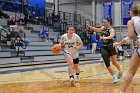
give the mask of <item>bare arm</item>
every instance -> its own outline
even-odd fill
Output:
[[[127,40],[123,39],[123,40],[119,42],[116,42],[112,45],[117,46],[117,45],[120,46],[124,44],[127,44]]]
[[[77,49],[78,47],[78,49],[83,47],[83,43],[80,37],[78,36],[77,40],[78,44]]]
[[[134,21],[133,20],[129,20],[127,24],[128,36],[123,39],[122,41],[114,43],[114,46],[118,45],[121,46],[121,45],[129,43],[131,40],[131,39],[135,38],[136,34],[134,30],[134,26],[132,25],[134,25]]]
[[[134,21],[133,20],[129,20],[127,24],[128,36],[131,40],[132,39],[135,38],[136,34],[134,30]]]
[[[59,45],[62,47],[64,44],[64,42],[62,41],[58,43],[60,44]]]
[[[109,32],[110,32],[110,36],[104,37],[105,36],[101,37],[99,38],[101,39],[113,39],[113,38],[115,34],[115,30],[114,29],[110,29]]]
[[[104,27],[98,28],[94,27],[90,25],[89,21],[86,21],[86,26],[91,29],[95,31],[96,32],[101,32],[103,28]]]

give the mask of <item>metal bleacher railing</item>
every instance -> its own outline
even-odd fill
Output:
[[[2,38],[6,38],[4,39],[8,38],[2,34],[2,31],[6,33],[7,36],[8,34],[9,33],[5,30],[1,28],[0,31],[0,47],[3,41],[2,42]]]
[[[0,47],[3,41],[2,38],[3,37],[5,41],[7,41],[7,37],[8,33],[7,31],[1,28],[0,33]],[[26,49],[27,45],[26,42],[25,42],[22,40],[20,40],[17,45],[18,45],[17,57],[18,55],[19,57],[19,51],[20,53],[19,49],[20,47],[24,49]],[[3,32],[7,33],[5,35],[1,33]],[[7,44],[6,43],[6,45],[7,45]]]
[[[46,21],[44,20],[45,18],[45,9],[41,7],[40,8],[37,4],[36,6],[25,4],[21,2],[13,2],[13,0],[8,1],[10,0],[0,0],[0,5],[1,5],[0,9],[5,10],[3,11],[8,11],[15,12],[15,19],[19,18],[17,17],[21,17],[21,16],[17,16],[16,12],[17,13],[19,13],[24,14],[29,12],[30,10],[31,14],[34,10],[35,12],[35,16],[39,18],[40,19],[44,19],[41,21]]]
[[[74,25],[76,29],[76,33],[80,35],[83,40],[85,45],[89,44],[90,42],[90,37],[89,33],[85,32],[87,29],[85,23],[87,19],[83,16],[82,16],[79,14],[69,13],[61,11],[59,11],[59,15],[57,17],[59,18],[53,18],[52,13],[48,14],[46,13],[49,13],[45,11],[48,11],[43,8],[37,6],[33,6],[25,4],[18,2],[14,2],[10,1],[0,0],[0,4],[2,4],[4,1],[5,3],[1,8],[2,10],[7,11],[15,12],[15,20],[20,19],[21,15],[16,15],[19,14],[23,14],[28,12],[28,11],[32,12],[34,11],[36,12],[36,16],[39,17],[40,21],[40,25],[49,26],[53,27],[54,30],[60,32],[60,35],[64,34],[66,31],[66,27],[69,25]],[[90,21],[91,23],[91,25],[95,25],[94,22]],[[76,20],[75,18],[76,15]]]
[[[83,16],[80,15],[82,14],[77,14],[76,16],[77,16],[75,20],[74,16],[75,18],[75,15],[74,13],[70,13],[61,11],[60,10],[58,16],[57,14],[55,19],[54,17],[54,14],[52,13],[49,14],[47,18],[48,19],[47,22],[48,25],[53,27],[59,29],[58,31],[59,31],[61,36],[62,34],[66,33],[66,30],[67,26],[72,25],[75,27],[76,31],[76,33],[83,39],[82,42],[83,40],[85,45],[86,45],[90,43],[90,33],[87,32],[89,31],[85,32],[87,31],[85,30],[90,30],[86,28],[86,20],[88,20],[90,21],[91,25],[94,25],[94,22],[89,20],[89,19],[87,19]]]

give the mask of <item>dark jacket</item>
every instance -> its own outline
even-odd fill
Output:
[[[8,35],[7,36],[7,40],[11,40],[11,38],[20,38],[19,34],[17,33],[19,32],[14,31],[10,31],[12,32]]]

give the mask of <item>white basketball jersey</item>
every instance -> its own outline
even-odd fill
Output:
[[[139,39],[140,37],[140,17],[139,16],[135,16],[131,18],[134,20],[134,29],[136,32],[138,36]]]
[[[134,20],[134,29],[137,35],[136,44],[136,49],[134,50],[139,57],[140,57],[140,17],[139,16],[135,16],[131,18]]]
[[[77,49],[73,48],[73,46],[77,46],[78,44],[82,43],[81,38],[76,34],[74,32],[72,38],[68,38],[67,33],[63,35],[62,34],[60,41],[60,42],[63,41],[64,43],[64,50],[66,53],[70,53],[73,57],[74,58],[78,57],[79,53]]]
[[[135,33],[137,36],[136,40],[135,38],[136,42],[136,46],[139,41],[140,43],[140,17],[139,16],[135,16],[130,19],[134,20],[134,29]],[[128,37],[127,37],[123,40],[126,40],[128,43],[131,39]]]

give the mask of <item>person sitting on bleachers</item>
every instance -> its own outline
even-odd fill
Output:
[[[102,42],[100,38],[97,43],[97,47],[100,52],[102,46]]]
[[[20,37],[18,33],[15,29],[15,27],[12,27],[11,31],[9,35],[7,35],[7,40],[10,41],[11,41],[11,48],[14,49],[15,49],[16,44],[20,41]]]
[[[93,32],[91,36],[92,48],[92,54],[95,54],[96,52],[96,45],[97,47],[96,38],[96,32]]]
[[[14,17],[10,16],[7,21],[7,26],[9,27],[17,24],[15,22],[14,20]]]
[[[41,40],[46,39],[46,42],[50,41],[49,38],[49,34],[47,30],[43,29],[40,33],[40,37],[43,39]]]
[[[25,42],[26,45],[29,45],[30,41],[31,40],[26,39],[26,33],[24,32],[24,28],[22,26],[19,28],[19,32],[18,33],[20,37],[20,41],[21,39],[24,43]],[[21,41],[21,43],[22,43],[22,42]]]
[[[35,11],[33,11],[30,19],[32,24],[36,24],[37,20],[36,19],[36,15]]]

